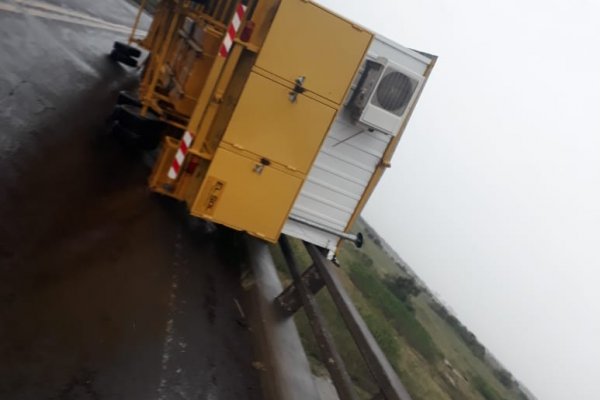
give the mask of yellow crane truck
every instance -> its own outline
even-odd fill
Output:
[[[143,38],[137,38],[138,24],[144,5],[140,9],[128,43],[116,42],[110,57],[126,65],[143,67],[138,96],[122,94],[115,109],[114,130],[146,150],[159,149],[148,185],[152,191],[184,201],[193,216],[232,228],[274,243],[282,233],[307,241],[335,253],[342,238],[360,243],[362,237],[350,234],[350,230],[386,168],[390,167],[392,156],[435,62],[435,56],[405,48],[350,21],[309,0],[250,0],[241,2],[230,0],[161,0],[156,8],[150,28]]]

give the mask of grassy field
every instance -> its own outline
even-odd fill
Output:
[[[350,245],[345,245],[339,255],[341,279],[390,362],[415,400],[527,400],[508,372],[502,371],[486,361],[485,349],[464,326],[444,309],[440,312],[439,303],[426,288],[420,287],[410,296],[405,295],[392,284],[394,278],[401,277],[400,282],[410,282],[411,272],[384,250],[383,240],[363,221],[359,221],[356,228],[366,234],[363,248],[357,249]],[[371,399],[378,391],[357,349],[327,292],[323,289],[316,298],[327,320],[329,328],[343,357],[360,398]],[[326,369],[319,360],[319,352],[305,315],[301,310],[295,318],[315,375],[327,375]],[[291,283],[279,248],[273,245],[272,252],[282,279],[286,284]],[[300,242],[292,240],[292,246],[303,267],[310,265],[309,258]]]

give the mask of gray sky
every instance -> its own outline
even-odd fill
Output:
[[[497,357],[542,400],[597,400],[600,371],[600,215],[600,1],[520,1],[370,0],[317,0],[324,5],[408,47],[430,52],[440,57],[389,169],[364,212],[366,217]]]

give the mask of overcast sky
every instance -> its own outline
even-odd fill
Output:
[[[320,3],[401,44],[440,56],[389,170],[367,206],[364,216],[460,317],[498,358],[539,397],[545,400],[600,400],[600,210],[600,2],[581,0],[572,1],[384,0],[318,0]]]

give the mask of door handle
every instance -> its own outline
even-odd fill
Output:
[[[305,81],[306,77],[302,76],[299,76],[295,81],[295,85],[293,89],[289,93],[288,98],[290,102],[295,103],[297,100],[298,94],[303,94],[306,90],[303,86],[303,85]]]
[[[271,163],[271,161],[263,157],[264,158],[261,158],[259,163],[255,164],[253,168],[253,172],[259,175],[261,175],[265,167],[265,166],[269,166]]]
[[[261,175],[264,169],[264,165],[262,164],[255,164],[253,168],[253,172],[259,175]]]

